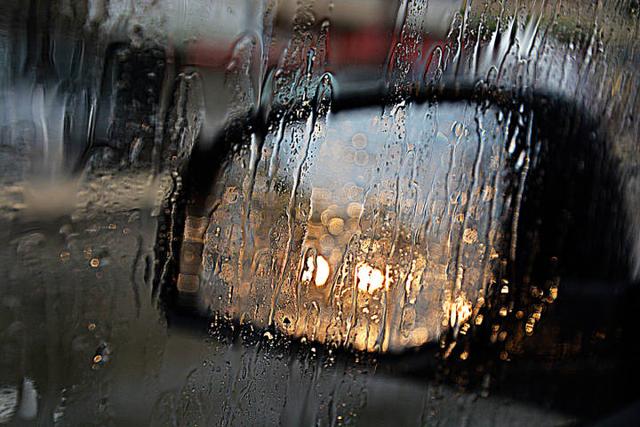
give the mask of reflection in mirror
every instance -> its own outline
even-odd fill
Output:
[[[191,199],[187,208],[176,287],[182,302],[263,328],[273,326],[285,334],[367,351],[394,352],[454,338],[482,324],[489,289],[499,287],[502,294],[512,292],[504,265],[515,257],[518,223],[525,184],[533,155],[530,116],[522,111],[506,111],[496,106],[454,101],[403,104],[387,110],[371,107],[297,117],[280,116],[264,135],[248,132],[245,142],[237,143],[207,186],[200,175],[194,174],[203,194]],[[550,295],[557,295],[557,285],[549,281]]]

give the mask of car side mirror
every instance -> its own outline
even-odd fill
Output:
[[[166,309],[181,316],[226,319],[276,333],[359,350],[392,353],[438,343],[446,353],[457,352],[463,358],[473,338],[481,336],[500,345],[501,351],[519,351],[536,331],[542,317],[562,294],[565,281],[569,295],[580,298],[572,283],[589,283],[596,293],[615,298],[612,283],[625,282],[629,268],[624,237],[625,221],[616,183],[616,167],[592,119],[565,100],[541,93],[512,93],[484,87],[442,86],[419,90],[396,103],[384,89],[337,95],[328,85],[320,85],[313,98],[276,106],[231,121],[212,144],[197,146],[177,181],[176,192],[168,206],[158,279]]]

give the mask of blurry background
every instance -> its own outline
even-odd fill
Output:
[[[472,81],[504,88],[533,88],[567,97],[602,120],[600,133],[608,142],[607,151],[619,161],[620,190],[624,196],[634,271],[622,273],[632,279],[640,272],[637,210],[640,206],[638,94],[638,3],[634,0],[501,2],[427,0],[257,1],[141,0],[3,0],[0,9],[0,234],[3,242],[0,253],[0,422],[13,424],[184,425],[346,425],[454,425],[564,425],[602,419],[626,407],[639,397],[629,383],[635,374],[614,369],[634,354],[616,340],[611,358],[592,357],[582,366],[568,368],[571,374],[555,381],[553,375],[510,375],[508,368],[482,380],[482,387],[469,390],[454,381],[442,380],[446,365],[421,376],[405,366],[395,367],[347,356],[335,359],[316,356],[311,344],[290,350],[242,339],[233,342],[197,331],[189,332],[169,326],[153,288],[156,239],[167,235],[157,221],[174,184],[172,173],[181,167],[195,144],[209,145],[225,121],[264,104],[297,99],[329,72],[339,88],[373,87],[382,82],[393,90],[443,81]],[[535,366],[555,373],[552,360]],[[543,379],[543,386],[530,386],[531,378]],[[589,336],[583,340],[604,340],[615,337]],[[592,372],[593,365],[604,366],[602,374]]]

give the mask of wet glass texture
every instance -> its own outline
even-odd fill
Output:
[[[640,420],[637,314],[640,307],[640,127],[638,119],[640,4],[635,0],[473,0],[2,0],[0,8],[0,239],[0,425],[469,425],[634,425]]]

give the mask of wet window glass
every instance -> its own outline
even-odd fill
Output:
[[[640,307],[640,154],[638,116],[640,6],[636,0],[563,1],[371,0],[156,0],[3,0],[0,11],[0,273],[0,425],[635,425],[640,419],[637,312]]]

